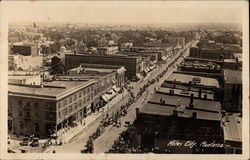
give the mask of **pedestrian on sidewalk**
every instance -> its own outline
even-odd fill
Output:
[[[85,119],[83,119],[83,126],[85,126]]]

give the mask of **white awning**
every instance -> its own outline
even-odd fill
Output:
[[[141,79],[142,77],[140,73],[137,73],[136,76],[138,79]]]
[[[104,101],[109,102],[109,101],[111,98],[112,97],[107,94],[105,94],[101,96]]]
[[[112,87],[115,92],[119,92],[120,90],[120,88],[116,86],[114,86]]]

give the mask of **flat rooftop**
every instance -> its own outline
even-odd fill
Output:
[[[223,126],[224,134],[224,139],[230,141],[242,142],[242,118],[239,116],[240,114],[235,113],[231,115],[227,115],[228,119],[228,121],[227,122],[225,117],[222,119],[226,120],[223,122],[225,122]]]
[[[225,83],[236,84],[242,84],[242,71],[237,70],[225,69],[224,70],[224,79]]]
[[[41,87],[37,85],[10,85],[9,83],[8,87],[9,95],[18,96],[27,96],[45,98],[59,98],[64,95],[67,94],[69,94],[75,91],[83,88],[95,82],[95,80],[91,79],[89,80],[83,80],[79,81],[75,80],[71,81],[70,80],[62,81],[64,80],[58,81],[60,80],[56,81],[48,82],[43,83],[44,87]]]
[[[219,84],[218,80],[214,78],[210,78],[199,76],[190,75],[186,74],[177,73],[173,73],[169,76],[170,77],[165,80],[170,81],[177,81],[183,83],[188,83],[193,80],[194,77],[199,77],[201,81],[199,81],[201,82],[196,84],[198,84],[206,86],[210,86],[219,88]]]
[[[156,103],[160,103],[160,99],[161,99],[165,100],[165,104],[170,105],[171,105],[175,106],[180,104],[180,105],[188,107],[190,102],[190,97],[186,97],[175,95],[169,95],[162,93],[157,93],[148,101],[151,102]],[[203,110],[209,112],[220,112],[221,108],[221,106],[220,102],[213,101],[209,100],[197,99],[193,99],[194,109],[198,109]]]
[[[17,75],[15,76],[8,76],[8,79],[15,79],[20,80],[33,78],[38,77],[40,77],[40,75],[33,75],[35,76],[31,75],[26,75],[28,76],[22,75]]]
[[[169,94],[170,90],[174,90],[174,94],[177,95],[186,96],[188,97],[189,95],[189,98],[192,93],[196,99],[197,98],[199,97],[199,93],[196,91],[197,92],[193,91],[188,91],[181,89],[175,89],[163,87],[159,87],[161,88],[156,92],[160,93],[164,93]],[[204,90],[201,94],[202,99],[206,93],[207,96],[207,99],[213,100],[214,98],[214,94],[212,92],[208,93],[207,93],[208,92],[204,93]]]
[[[169,116],[173,115],[173,111],[175,110],[175,107],[171,106],[167,106],[156,104],[150,103],[148,103],[140,109],[139,113],[146,114],[154,115]],[[221,120],[221,116],[219,113],[209,112],[200,111],[198,110],[184,109],[184,112],[179,112],[178,115],[180,117],[187,118],[192,117],[194,111],[195,112],[197,113],[197,119],[208,120],[220,121]]]
[[[77,54],[72,53],[68,53],[64,55],[67,56],[74,56],[89,57],[100,57],[107,58],[105,57],[118,58],[131,59],[140,58],[141,56],[139,55],[131,57],[126,55],[121,54],[109,55],[110,54],[104,55],[102,55],[98,54],[100,55],[96,54],[81,54],[75,53]]]
[[[229,63],[236,63],[237,62],[236,59],[224,59],[224,62]]]

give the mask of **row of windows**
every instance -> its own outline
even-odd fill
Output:
[[[35,123],[34,126],[34,130],[35,132],[39,132],[40,130],[39,124],[37,123]],[[19,129],[22,130],[24,129],[24,125],[23,121],[19,121]]]
[[[79,103],[74,103],[74,104],[64,109],[62,110],[64,111],[60,111],[59,109],[58,114],[58,115],[59,120],[62,116],[63,115],[65,116],[70,113],[74,110],[75,110],[82,107],[82,105],[85,105],[89,103],[91,99],[92,101],[93,97],[89,96],[86,98],[84,98],[84,100],[77,102]]]
[[[19,102],[18,100],[19,108],[31,109],[32,104],[30,103],[32,102],[28,101],[24,104],[23,105],[23,101],[20,100]],[[53,110],[54,104],[55,103],[47,102],[46,104],[46,108],[44,109],[49,110]],[[37,110],[39,109],[39,104],[40,103],[36,102],[34,104],[34,109]]]
[[[63,106],[66,106],[68,104],[72,103],[72,102],[77,100],[77,99],[82,97],[83,96],[87,95],[91,92],[92,92],[93,92],[94,88],[93,90],[93,86],[90,87],[86,89],[85,89],[77,94],[73,95],[75,96],[69,97],[69,98],[64,100],[63,102]],[[58,109],[62,108],[61,107],[61,103],[58,103]],[[91,95],[89,95],[93,97],[93,93],[90,93],[92,94]]]

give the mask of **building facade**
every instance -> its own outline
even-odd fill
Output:
[[[67,69],[71,69],[79,66],[81,63],[96,64],[114,65],[123,66],[126,70],[125,75],[128,79],[132,79],[136,77],[136,74],[142,71],[142,57],[140,56],[135,56],[131,57],[124,55],[90,55],[84,54],[86,55],[72,54],[67,54],[65,57],[65,64]]]

